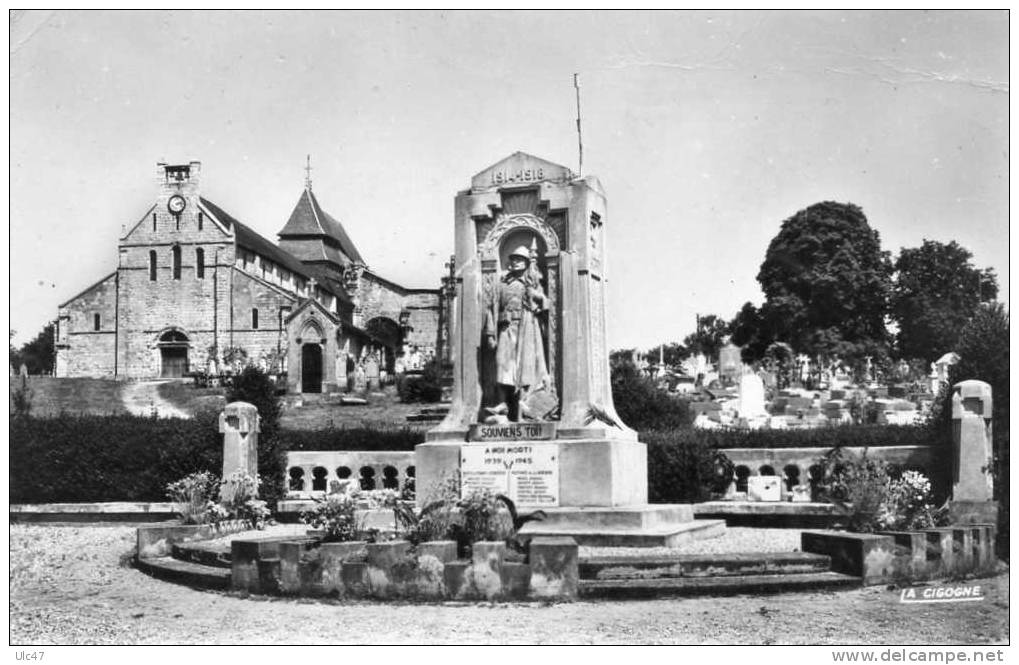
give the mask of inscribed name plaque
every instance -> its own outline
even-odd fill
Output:
[[[472,424],[469,429],[468,440],[474,442],[489,442],[502,441],[507,442],[529,440],[552,440],[556,438],[556,422],[524,422],[523,423],[485,424]]]
[[[520,506],[532,506],[555,507],[559,505],[559,468],[557,444],[528,443],[493,443],[489,444],[468,444],[461,446],[460,459],[461,495],[465,497],[478,490],[486,489],[494,493],[504,494]]]

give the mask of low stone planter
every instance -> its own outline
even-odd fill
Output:
[[[865,586],[895,582],[932,580],[971,574],[992,573],[997,565],[994,549],[995,526],[987,523],[934,528],[916,531],[894,531],[869,534],[834,531],[804,531],[801,535],[801,551],[826,555],[831,558],[832,571],[861,577]]]
[[[447,599],[523,600],[531,598],[568,600],[576,597],[578,582],[578,545],[570,538],[536,538],[529,543],[529,563],[507,560],[505,542],[481,542],[473,544],[471,561],[458,560],[456,542],[450,541],[421,543],[415,550],[408,541],[325,543],[317,543],[288,539],[233,540],[231,588],[252,593],[355,598],[438,600]]]
[[[142,559],[169,556],[174,544],[206,540],[247,530],[251,528],[247,521],[237,520],[231,520],[215,524],[189,525],[175,524],[137,528],[136,557]]]

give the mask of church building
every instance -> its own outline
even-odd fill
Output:
[[[409,289],[373,273],[340,223],[321,207],[308,180],[274,244],[203,196],[200,162],[182,165],[157,164],[155,204],[119,239],[117,269],[58,306],[56,376],[131,379],[182,377],[190,373],[221,369],[243,359],[273,372],[286,372],[289,392],[317,393],[345,390],[358,364],[393,372],[397,359],[413,348],[421,357],[443,356],[452,291],[448,283],[437,289]]]

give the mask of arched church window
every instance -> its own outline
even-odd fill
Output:
[[[197,219],[198,229],[199,231],[203,230],[203,214],[200,210],[197,215]]]
[[[151,250],[149,253],[149,277],[150,281],[156,281],[157,277],[157,254],[155,250]]]
[[[259,313],[257,308],[253,308],[251,312],[251,325],[252,329],[258,329],[259,325],[259,316],[258,318]]]
[[[172,250],[172,265],[173,279],[178,280],[181,278],[181,250],[179,245],[175,245]]]
[[[95,331],[101,331],[101,315],[98,313],[94,313],[94,318],[93,322]]]
[[[204,248],[196,248],[196,279],[204,279],[205,268],[204,261]]]

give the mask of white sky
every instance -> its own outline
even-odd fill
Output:
[[[301,194],[305,154],[312,153],[314,190],[324,208],[341,221],[373,270],[406,286],[435,288],[453,246],[453,198],[477,172],[518,149],[577,169],[573,73],[581,76],[585,173],[598,175],[606,189],[610,349],[679,341],[694,328],[695,313],[732,316],[744,302],[763,299],[755,278],[767,246],[786,217],[821,199],[860,204],[887,250],[954,239],[974,253],[974,264],[998,271],[1002,300],[1008,303],[1008,17],[1006,12],[372,12],[30,12],[12,17],[10,52],[10,324],[22,343],[56,315],[57,305],[115,269],[117,234],[144,214],[156,193],[155,162],[203,162],[203,195],[273,241]]]

